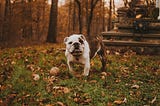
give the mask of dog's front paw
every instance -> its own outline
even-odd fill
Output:
[[[86,73],[85,71],[82,75],[84,76],[88,76],[89,74],[89,72]]]

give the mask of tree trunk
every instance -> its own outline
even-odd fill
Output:
[[[32,0],[27,0],[29,1],[29,5],[28,16],[29,23],[28,28],[28,33],[30,40],[32,38],[33,32],[32,34],[33,29],[32,24]]]
[[[68,18],[68,35],[70,35],[70,33],[71,31],[70,32],[71,27],[70,23],[71,25],[71,13],[72,5],[72,1],[71,0],[69,1],[69,5]]]
[[[117,13],[116,12],[115,7],[115,0],[111,1],[113,2],[113,14]]]
[[[3,28],[5,16],[5,0],[0,0],[0,41],[4,41]]]
[[[91,31],[90,27],[92,22],[93,16],[93,12],[95,8],[97,3],[99,0],[91,0],[91,4],[89,16],[88,21],[88,25],[87,32],[87,36],[90,37],[90,29]]]
[[[76,9],[75,11],[76,5],[74,0],[73,13],[72,17],[73,15],[72,21],[73,19],[72,26],[72,32],[75,32],[76,20]]]
[[[10,29],[11,15],[11,5],[10,0],[5,0],[5,9],[4,14],[4,18],[3,22],[4,20],[3,27],[2,34],[4,37],[3,36],[4,40],[9,40],[10,38],[9,34],[10,36]]]
[[[82,15],[81,2],[79,0],[75,0],[78,6],[78,14],[79,26],[79,33],[82,33]]]
[[[112,0],[110,0],[110,6],[109,11],[108,24],[108,28],[107,28],[109,32],[111,29],[111,23],[112,11]]]
[[[86,30],[88,27],[88,0],[86,0],[86,8],[85,6],[86,10]]]
[[[22,30],[23,28],[22,32],[22,36],[23,38],[27,38],[28,37],[27,32],[27,25],[25,24],[29,23],[25,21],[28,21],[26,19],[27,15],[26,8],[27,10],[25,0],[23,0],[21,1],[22,9],[22,19],[24,22],[22,25]]]
[[[58,0],[52,0],[51,8],[50,13],[49,29],[48,31],[47,42],[54,43],[56,43],[57,31],[57,22],[58,8]]]
[[[106,1],[102,0],[102,9],[103,7],[102,12],[102,19],[103,17],[102,22],[102,30],[104,33],[105,29],[105,2]]]

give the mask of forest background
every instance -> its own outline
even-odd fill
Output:
[[[156,2],[155,0],[118,0],[0,0],[0,48],[20,46],[35,44],[40,44],[48,42],[52,43],[63,42],[64,37],[68,36],[74,33],[79,33],[83,34],[87,37],[93,37],[107,31],[111,30],[113,27],[113,23],[117,16],[117,11],[116,13],[117,8],[122,7],[126,8],[130,5],[134,5],[138,2],[145,5],[149,7],[155,6]]]
[[[46,41],[51,42],[63,42],[64,37],[71,35],[69,34],[78,33],[82,33],[86,35],[89,35],[94,36],[99,34],[102,32],[108,30],[110,26],[108,22],[112,22],[110,17],[114,18],[116,13],[115,10],[116,10],[115,5],[116,3],[117,7],[118,7],[123,5],[123,1],[111,0],[55,0],[19,0],[0,0],[0,44],[1,48],[6,47],[11,47],[27,45],[32,44],[38,44],[46,42]],[[112,16],[109,14],[112,12]],[[50,26],[52,22],[53,26]]]

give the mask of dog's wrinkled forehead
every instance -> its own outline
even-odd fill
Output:
[[[84,43],[85,39],[84,35],[80,34],[74,34],[70,36],[65,38],[64,41],[66,44],[71,44],[75,42],[80,42],[82,45]]]

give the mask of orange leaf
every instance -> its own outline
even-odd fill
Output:
[[[124,102],[120,100],[117,100],[112,103],[117,104],[119,105],[124,103]]]

